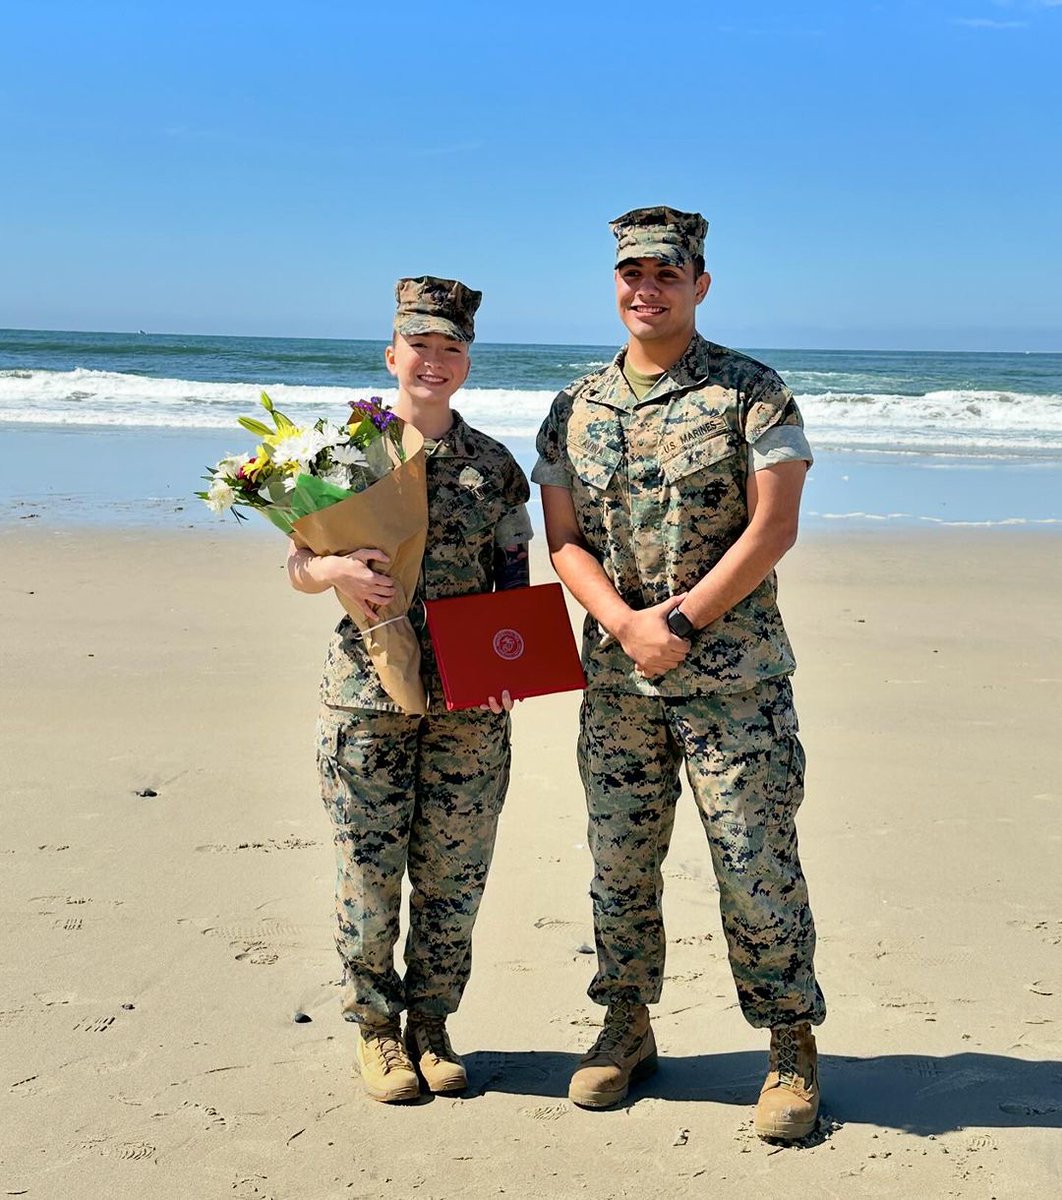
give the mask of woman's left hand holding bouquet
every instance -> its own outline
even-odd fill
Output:
[[[287,565],[290,580],[295,589],[310,594],[318,593],[334,588],[356,604],[370,619],[376,616],[377,610],[391,601],[395,594],[395,583],[390,577],[372,569],[371,563],[376,562],[385,565],[390,561],[387,555],[378,549],[364,548],[345,554],[318,556],[308,549],[298,548],[293,543],[289,546]]]

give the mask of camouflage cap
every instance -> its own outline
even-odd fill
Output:
[[[395,290],[397,309],[394,321],[394,332],[407,336],[424,333],[440,333],[448,337],[470,343],[474,340],[474,315],[482,300],[482,293],[471,289],[458,281],[428,276],[404,278],[397,282]]]
[[[663,205],[632,210],[610,222],[610,228],[618,240],[616,263],[629,259],[646,257],[660,259],[673,265],[680,266],[704,254],[704,240],[709,224],[701,214],[683,212]]]

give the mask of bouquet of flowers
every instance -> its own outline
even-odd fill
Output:
[[[422,435],[385,408],[378,397],[352,403],[349,422],[341,426],[323,419],[301,428],[277,410],[264,392],[260,400],[274,427],[252,418],[239,418],[241,426],[262,439],[253,454],[231,455],[221,460],[206,477],[210,488],[196,493],[215,512],[231,511],[242,520],[241,508],[254,508],[297,542],[319,555],[348,553],[359,548],[378,548],[389,556],[388,573],[396,582],[395,597],[370,620],[356,604],[336,595],[358,627],[385,690],[405,712],[423,714],[428,707],[420,673],[420,646],[407,614],[419,575],[426,537],[428,511]]]
[[[241,426],[263,439],[254,454],[233,455],[221,460],[206,478],[210,484],[209,490],[196,493],[215,512],[231,511],[242,520],[241,506],[256,509],[284,532],[290,533],[296,520],[345,499],[386,476],[397,463],[406,461],[402,441],[403,422],[383,406],[379,397],[353,402],[351,421],[344,427],[321,418],[308,428],[301,428],[276,409],[264,391],[260,402],[275,424],[273,429],[261,421],[247,417],[238,418]]]

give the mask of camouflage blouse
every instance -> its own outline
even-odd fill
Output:
[[[795,427],[789,440],[804,443],[801,417],[792,394],[772,368],[696,335],[682,358],[638,401],[622,373],[623,351],[605,368],[581,378],[557,396],[538,436],[539,459],[532,476],[537,483],[570,488],[582,537],[625,603],[638,611],[692,588],[720,559],[748,525],[747,486],[751,446],[785,426]],[[683,663],[655,681],[639,677],[621,646],[588,615],[584,623],[583,658],[589,687],[664,696],[682,696],[746,690],[765,678],[791,672],[796,664],[776,603],[776,580],[773,571],[751,594],[710,625],[692,635],[692,648]]]
[[[421,672],[429,697],[441,697],[442,689],[426,624],[423,601],[495,590],[495,547],[526,544],[533,535],[526,508],[530,487],[519,465],[505,446],[466,424],[456,411],[451,429],[428,450],[426,467],[429,516],[427,541],[418,588],[409,615],[420,636],[422,656]],[[383,689],[350,617],[343,617],[329,642],[321,688],[321,701],[335,707],[400,711]]]

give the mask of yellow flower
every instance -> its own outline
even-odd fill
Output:
[[[257,480],[259,474],[270,462],[270,456],[269,451],[265,445],[259,445],[256,450],[255,457],[245,464],[243,471],[244,475],[253,480]]]

